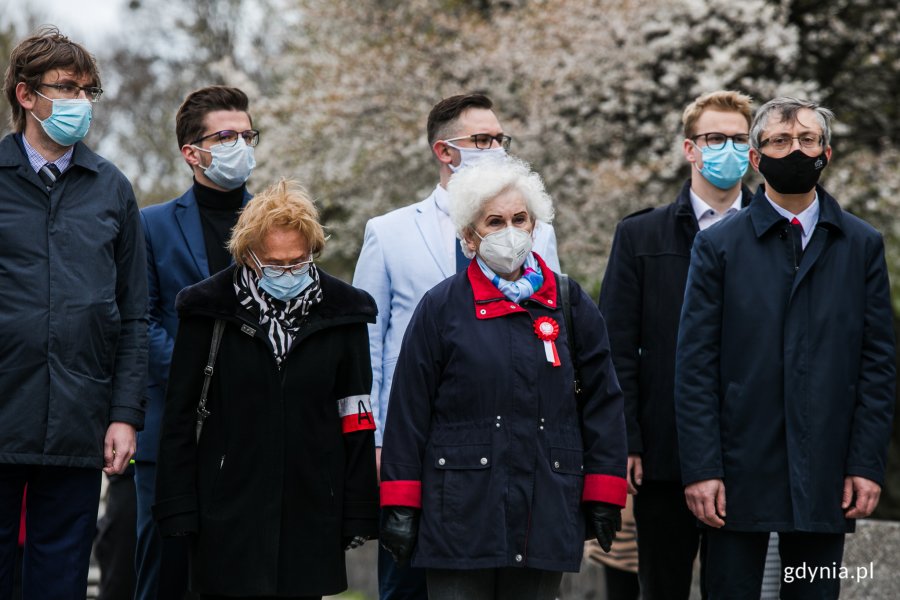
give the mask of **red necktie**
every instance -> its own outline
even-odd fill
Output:
[[[794,216],[790,223],[791,225],[795,255],[795,266],[799,265],[799,260],[803,253],[803,245],[802,241],[803,231],[803,227],[800,221]]]

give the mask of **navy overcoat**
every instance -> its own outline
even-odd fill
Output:
[[[676,355],[676,416],[684,485],[712,478],[723,478],[727,504],[725,528],[738,531],[795,531],[839,533],[853,530],[854,521],[845,519],[841,506],[844,476],[854,475],[882,483],[894,403],[895,370],[891,304],[882,237],[870,225],[848,213],[819,185],[820,219],[796,267],[789,222],[774,210],[761,187],[747,209],[698,234],[693,247]]]
[[[556,280],[547,265],[538,258],[545,279],[540,289],[520,304],[509,301],[484,275],[474,260],[467,270],[442,282],[423,296],[406,332],[395,373],[383,441],[381,505],[421,507],[419,534],[412,560],[413,566],[452,569],[526,567],[557,571],[577,571],[580,567],[586,528],[581,506],[583,501],[603,501],[620,505],[625,503],[626,446],[622,394],[613,370],[606,329],[598,308],[574,281],[569,280],[574,336],[568,332],[558,303]],[[560,366],[550,364],[534,326],[543,319],[551,319],[559,328],[556,344]],[[571,344],[575,343],[584,393],[582,411],[576,406]]]

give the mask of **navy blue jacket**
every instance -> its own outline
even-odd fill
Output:
[[[653,209],[645,209],[625,218],[617,227],[599,298],[599,305],[608,329],[616,372],[625,397],[625,414],[629,454],[641,454],[644,481],[681,481],[674,411],[674,379],[676,342],[692,243],[699,228],[690,197],[691,183],[687,180],[674,203]],[[742,204],[745,208],[752,197],[750,190],[742,187]]]
[[[210,276],[199,210],[192,186],[180,197],[164,203],[145,207],[140,212],[147,253],[147,275],[149,294],[148,312],[149,318],[149,363],[146,393],[147,407],[145,427],[138,437],[136,461],[156,462],[164,402],[164,396],[179,319],[175,309],[175,298],[181,290]],[[245,193],[244,204],[252,197]]]
[[[545,280],[541,289],[520,305],[507,300],[472,261],[467,271],[449,278],[424,295],[405,334],[394,377],[383,443],[381,505],[422,507],[418,538],[412,561],[414,566],[453,569],[524,567],[560,571],[578,571],[586,532],[581,501],[604,501],[624,506],[626,450],[622,397],[613,369],[604,322],[596,306],[574,281],[570,285],[574,338],[570,336],[558,305],[556,281],[548,266],[540,261]],[[546,317],[555,321],[560,331],[555,342],[561,365],[555,368],[547,359],[544,344],[535,333],[535,321]],[[575,404],[571,342],[576,344],[584,394],[582,411]]]
[[[113,165],[80,143],[75,144],[72,162],[49,193],[30,163],[15,133],[0,140],[0,376],[0,463],[53,465],[92,468],[102,468],[104,435],[111,422],[124,422],[141,429],[144,415],[142,400],[146,374],[146,298],[145,255],[136,202],[129,180]]]
[[[821,208],[818,224],[796,270],[789,223],[771,207],[761,187],[748,209],[697,235],[694,244],[678,340],[675,398],[682,471],[685,484],[713,478],[723,478],[727,504],[726,528],[741,531],[797,531],[838,533],[852,530],[855,522],[845,519],[841,506],[843,479],[850,474],[882,483],[894,404],[895,371],[892,314],[882,236],[868,224],[844,211],[822,187],[816,187]]]

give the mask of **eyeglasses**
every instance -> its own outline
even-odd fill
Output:
[[[240,132],[229,130],[223,130],[206,135],[196,139],[189,144],[193,145],[208,139],[213,139],[217,143],[229,147],[235,146],[239,138],[243,138],[245,142],[248,146],[254,147],[258,145],[260,137],[260,133],[258,130],[250,129]]]
[[[738,134],[731,136],[717,132],[709,132],[711,133],[698,134],[689,139],[696,143],[698,139],[703,139],[707,147],[713,150],[721,150],[729,139],[731,140],[734,148],[739,151],[748,151],[750,147],[749,138],[749,134]]]
[[[760,142],[760,148],[768,146],[778,153],[786,153],[793,145],[793,140],[798,140],[802,149],[815,149],[823,145],[824,139],[822,135],[813,133],[805,133],[798,136],[792,136],[781,134],[770,137]]]
[[[472,141],[477,149],[482,150],[490,149],[495,141],[505,150],[509,150],[512,139],[509,135],[500,134],[493,136],[487,133],[480,133],[467,136],[464,136],[443,140],[445,142],[451,142],[463,140],[468,140]]]
[[[314,261],[312,259],[291,265],[284,266],[282,265],[263,265],[253,251],[251,250],[249,254],[257,266],[264,275],[270,277],[280,277],[286,274],[302,275],[308,272]]]
[[[63,99],[77,99],[82,90],[90,102],[97,102],[103,93],[102,88],[95,86],[81,86],[72,84],[44,83],[40,83],[35,87],[48,87],[56,90]]]

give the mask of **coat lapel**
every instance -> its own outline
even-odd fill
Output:
[[[789,300],[792,300],[800,284],[808,274],[823,252],[828,242],[829,236],[838,235],[842,230],[842,224],[841,209],[837,203],[821,186],[817,186],[817,190],[820,208],[819,219],[810,241],[802,256],[799,269],[794,279]]]
[[[205,279],[210,276],[198,206],[191,188],[185,194],[178,199],[176,203],[175,216],[181,233],[189,250],[201,279]]]
[[[424,200],[417,208],[415,219],[418,230],[432,258],[445,278],[455,274],[455,269],[448,264],[449,258],[442,249],[443,237],[438,222],[437,208],[433,192],[431,196]]]

